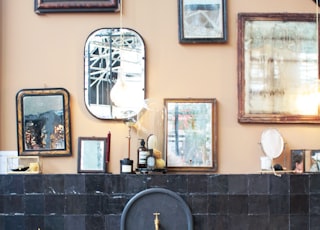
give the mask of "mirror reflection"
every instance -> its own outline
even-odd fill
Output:
[[[85,62],[84,86],[85,103],[87,108],[92,115],[100,119],[124,119],[135,115],[139,112],[145,98],[145,47],[144,42],[140,35],[133,30],[125,28],[103,28],[97,30],[90,34],[86,41],[84,54]]]

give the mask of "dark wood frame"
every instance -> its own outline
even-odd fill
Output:
[[[26,156],[69,156],[72,154],[71,149],[71,131],[69,93],[66,89],[60,88],[49,88],[47,89],[23,89],[18,92],[16,96],[17,125],[18,147],[18,154]],[[47,106],[51,102],[51,106]],[[51,147],[55,145],[55,148]]]
[[[246,79],[247,73],[245,67],[251,65],[251,58],[250,63],[246,63],[245,52],[245,38],[246,28],[247,22],[254,21],[275,21],[280,23],[291,22],[316,23],[316,14],[306,14],[284,13],[239,13],[238,16],[238,122],[241,123],[320,123],[320,112],[316,115],[293,114],[288,112],[278,113],[270,113],[272,112],[264,113],[263,111],[259,112],[246,112],[246,92],[249,91],[246,87],[247,81],[246,83]],[[265,97],[269,97],[268,93]],[[264,68],[260,71],[263,72]],[[318,111],[320,110],[318,105]],[[317,34],[317,31],[314,33]],[[316,76],[312,76],[315,78]],[[317,108],[313,108],[316,110]],[[272,90],[275,91],[276,89]]]
[[[217,154],[218,125],[217,100],[214,98],[183,99],[185,98],[165,98],[164,102],[166,109],[166,135],[165,139],[166,147],[166,162],[168,171],[191,172],[216,172],[218,168]],[[208,150],[211,157],[211,163],[209,160],[209,166],[207,163],[197,164],[192,164],[192,159],[186,160],[188,154],[197,154],[194,152],[185,152],[183,151],[190,148],[188,146],[184,148],[180,147],[180,134],[184,137],[181,137],[185,141],[182,141],[181,145],[191,143],[185,140],[186,138],[192,138],[196,144],[195,137],[203,135],[202,139],[199,139],[201,144],[197,145],[199,152],[197,153],[201,153],[203,158],[197,158],[202,160],[207,157]],[[210,117],[211,125],[209,132],[211,136],[207,137],[207,132],[204,127],[200,127],[199,123],[197,123],[197,119],[201,119],[199,117],[195,118],[194,115],[200,115],[205,120],[206,115]],[[211,104],[207,108],[201,107],[201,112],[191,109],[192,104],[198,105],[205,104]],[[171,108],[175,104],[179,104],[187,106],[187,110],[182,106],[183,110],[177,111],[175,106],[174,112]],[[174,144],[176,147],[170,152],[169,152],[172,147],[173,146],[168,144],[174,139]],[[176,157],[178,158],[178,163],[170,163],[170,157],[174,162]],[[174,152],[184,153],[185,156],[181,157]],[[173,125],[180,128],[177,130],[172,128]],[[209,151],[208,149],[208,145],[210,145]],[[186,163],[190,161],[189,165]],[[177,119],[177,115],[180,117]],[[179,162],[184,160],[180,164]]]
[[[115,12],[119,11],[120,0],[107,0],[85,1],[79,1],[57,0],[34,0],[34,11],[38,14],[47,13],[70,12]]]
[[[106,172],[107,161],[108,157],[107,155],[109,151],[108,152],[108,147],[107,142],[108,138],[100,137],[79,137],[78,140],[78,173],[80,173],[84,172],[88,173],[92,172],[93,173],[102,173]],[[98,158],[100,153],[100,159],[98,159],[100,166],[96,168],[86,167],[82,165],[82,161],[85,160],[84,157],[92,156],[95,154]],[[90,142],[96,142],[97,145],[99,142],[99,148],[101,147],[101,149],[87,149],[83,149],[83,146],[86,142],[87,144]]]
[[[226,7],[227,9],[226,2],[228,0],[220,0],[220,6],[219,10],[222,15],[221,16],[221,28],[222,26],[221,36],[197,36],[196,34],[192,35],[186,35],[184,23],[185,19],[184,18],[185,13],[184,4],[184,0],[178,0],[178,11],[179,33],[179,42],[182,43],[209,43],[226,42],[227,40],[227,12]],[[193,4],[192,6],[196,8],[202,7],[199,5]],[[213,3],[212,5],[213,9],[215,7]],[[199,9],[190,9],[196,11]],[[199,3],[201,3],[201,0],[199,0]],[[208,14],[207,16],[213,16]],[[199,27],[199,25],[196,26]],[[205,25],[202,26],[205,27]],[[191,30],[194,31],[196,30]]]

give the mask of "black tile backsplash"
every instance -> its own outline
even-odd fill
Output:
[[[195,230],[219,229],[257,229],[261,230],[278,229],[284,230],[289,229],[318,229],[320,225],[320,174],[310,174],[296,175],[286,174],[279,177],[270,174],[235,175],[213,174],[202,175],[190,174],[123,175],[101,174],[72,174],[60,175],[0,175],[0,229],[30,230],[34,229],[93,230],[120,230],[121,214],[128,201],[137,193],[149,188],[165,188],[177,193],[188,205],[192,213]]]

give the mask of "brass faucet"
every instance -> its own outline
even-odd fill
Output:
[[[161,214],[157,212],[152,214],[155,216],[154,222],[155,228],[155,230],[159,230],[160,222],[159,217],[157,217]]]

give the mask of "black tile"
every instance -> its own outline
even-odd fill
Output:
[[[229,217],[228,228],[226,229],[231,230],[239,230],[240,225],[242,230],[243,229],[245,230],[249,229],[249,216],[247,215],[239,215],[231,214]]]
[[[25,226],[26,230],[31,230],[44,229],[44,216],[42,215],[26,215],[25,218]]]
[[[106,175],[104,178],[104,187],[105,193],[112,194],[126,193],[125,192],[125,183],[123,182],[123,178],[125,178],[121,175]]]
[[[168,189],[174,192],[179,193],[187,193],[188,187],[188,177],[187,175],[171,174],[165,176],[165,179],[167,179],[167,189]]]
[[[278,177],[273,175],[270,176],[270,190],[269,194],[276,195],[287,195],[289,192],[289,175],[285,174],[284,174],[280,176],[282,177]]]
[[[85,175],[80,174],[72,175],[74,174],[64,175],[64,190],[65,194],[83,194],[86,192],[85,189]]]
[[[35,195],[27,195],[23,198],[25,198],[25,213],[28,214],[43,214],[44,212],[44,195],[42,194],[39,194]]]
[[[229,175],[228,178],[228,193],[231,194],[248,194],[248,176],[246,175]]]
[[[291,215],[290,218],[290,230],[294,230],[309,229],[309,216],[307,215]],[[318,227],[319,229],[319,226]]]
[[[43,187],[43,176],[41,175],[28,175],[24,177],[24,185],[25,193],[42,193],[44,192]]]
[[[5,181],[8,175],[2,174],[0,174],[0,194],[4,194],[4,191],[6,187],[5,184],[6,186],[6,182]]]
[[[310,177],[310,193],[319,193],[320,191],[320,174],[311,174]]]
[[[49,215],[44,217],[44,225],[45,225],[44,229],[47,230],[57,230],[64,229],[64,216],[60,215]]]
[[[65,212],[65,195],[53,195],[49,194],[44,197],[45,201],[45,214],[56,214],[63,215]]]
[[[289,215],[281,215],[277,214],[279,215],[271,215],[269,218],[269,230],[289,230],[290,228],[290,222]]]
[[[103,210],[102,209],[102,195],[87,195],[86,200],[87,198],[86,210],[86,214],[90,215],[97,214],[102,214]]]
[[[3,213],[4,213],[4,195],[1,195],[0,193],[0,214]]]
[[[99,194],[104,193],[105,189],[104,178],[104,174],[91,174],[93,175],[86,174],[85,177],[85,187],[86,193],[93,194]]]
[[[289,214],[289,196],[283,195],[273,195],[269,196],[269,208],[270,214],[274,214],[272,215],[279,214]]]
[[[225,175],[213,174],[215,175],[210,175],[208,178],[208,193],[211,194],[227,194],[228,190],[228,177],[229,176]]]
[[[208,177],[205,175],[189,175],[188,178],[188,193],[204,193],[206,194],[208,190]]]
[[[206,195],[199,194],[201,195],[192,195],[190,196],[191,200],[191,204],[192,204],[190,208],[191,208],[193,214],[207,214],[208,210],[208,195],[204,194]]]
[[[146,178],[147,188],[152,188],[156,187],[167,188],[168,186],[168,177],[160,174],[155,174],[157,175],[149,175],[145,177],[144,175],[138,175]]]
[[[123,181],[125,190],[127,194],[135,194],[146,189],[147,189],[147,184],[145,180],[142,180],[146,177],[139,177],[142,175],[123,175],[124,180]]]
[[[44,192],[47,194],[64,194],[64,175],[44,175],[43,178],[44,182],[43,180]]]
[[[231,214],[237,214],[235,215],[243,214],[247,214],[248,212],[248,195],[229,195],[228,206],[228,213]]]
[[[25,220],[24,216],[19,215],[16,215],[12,216],[6,216],[4,219],[4,229],[7,230],[26,230],[25,225]]]
[[[269,199],[268,195],[249,195],[248,198],[248,214],[251,215],[267,215],[270,213],[269,210]]]
[[[314,194],[310,195],[310,215],[319,215],[320,217],[320,194]]]
[[[309,192],[309,175],[301,174],[303,175],[291,175],[290,178],[290,194],[308,194]]]
[[[105,223],[106,227],[105,230],[118,230],[120,229],[121,215],[115,215],[111,214],[113,215],[106,215],[105,218]]]
[[[208,220],[207,222],[208,217],[207,215],[195,214],[197,215],[192,215],[193,219],[194,228],[192,229],[197,230],[209,229],[208,228],[208,223],[207,225]]]
[[[90,216],[86,216],[85,221],[86,230],[98,230],[105,229],[105,225],[104,216],[98,215],[99,216],[94,216],[88,215]]]
[[[206,229],[210,230],[213,229],[218,229],[216,230],[223,229],[228,229],[229,217],[228,215],[218,214],[209,214],[207,218],[207,223],[208,227]]]
[[[269,221],[268,215],[249,215],[248,218],[248,230],[258,230],[256,229],[263,230],[270,230],[268,221]]]
[[[110,195],[111,196],[103,196],[102,199],[102,205],[103,203],[102,209],[104,214],[121,214],[126,204],[130,199],[132,197],[115,195],[114,196]]]
[[[256,174],[252,175],[248,175],[248,193],[251,194],[255,195],[260,194],[268,194],[269,192],[269,180],[270,176],[269,175],[259,174]]]
[[[86,199],[86,195],[66,195],[65,198],[65,213],[68,214],[86,214],[86,207],[87,203]]]
[[[64,218],[64,230],[86,230],[85,225],[85,215],[66,215]]]
[[[310,230],[318,230],[320,225],[320,216],[318,215],[311,215],[309,216],[310,220]]]
[[[214,214],[221,215],[228,214],[228,204],[229,196],[227,195],[208,195],[208,213],[210,214]]]
[[[290,214],[308,214],[309,212],[309,195],[291,195],[290,198]]]
[[[23,213],[25,212],[25,208],[24,197],[23,195],[5,195],[4,197],[3,195],[4,201],[4,205],[3,210],[4,208],[4,213],[9,214],[19,213]]]
[[[3,189],[3,194],[23,194],[24,192],[24,181],[23,179],[24,177],[20,175],[5,175],[7,176],[2,179],[2,185],[0,186],[3,186],[2,191]]]

